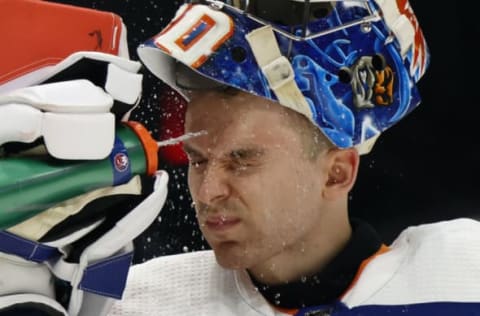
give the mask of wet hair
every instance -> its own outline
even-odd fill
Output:
[[[304,115],[287,108],[285,108],[288,114],[291,118],[286,122],[290,126],[298,133],[302,140],[303,144],[304,153],[307,159],[311,160],[315,160],[319,154],[334,147],[335,146],[314,123]]]

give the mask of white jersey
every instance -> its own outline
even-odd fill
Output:
[[[377,256],[368,262],[345,295],[334,304],[326,315],[384,315],[388,309],[388,315],[408,315],[409,310],[415,315],[449,315],[450,311],[455,311],[455,315],[480,315],[480,222],[469,219],[458,219],[411,227],[402,232],[387,251]],[[252,283],[246,272],[224,269],[216,263],[213,252],[209,250],[156,258],[134,266],[130,270],[123,299],[115,302],[109,316],[169,315],[195,316],[204,315],[238,316],[261,315],[288,315],[277,310],[265,300]]]

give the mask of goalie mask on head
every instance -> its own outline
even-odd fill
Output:
[[[421,101],[416,85],[429,64],[429,52],[416,18],[407,0],[341,0],[335,1],[281,0],[221,1],[207,0],[181,5],[170,25],[138,47],[138,54],[142,62],[158,77],[184,95],[182,89],[199,89],[227,85],[270,99],[305,115],[339,148],[356,146],[362,154],[369,152],[379,134],[394,124],[414,109]]]

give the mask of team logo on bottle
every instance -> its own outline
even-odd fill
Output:
[[[128,169],[129,164],[129,160],[128,156],[124,153],[122,152],[116,153],[113,160],[115,169],[119,172],[123,172]]]

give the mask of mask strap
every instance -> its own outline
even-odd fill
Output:
[[[383,14],[385,22],[392,31],[392,32],[399,43],[402,57],[405,57],[407,53],[411,48],[414,43],[415,34],[415,30],[413,25],[411,21],[409,21],[406,15],[401,13],[396,5],[394,5],[391,1],[383,0],[377,0],[375,1],[379,6]]]
[[[355,147],[360,155],[368,154],[372,149],[376,141],[380,135],[381,134],[377,134],[377,135],[370,138],[356,145]]]
[[[250,32],[246,37],[254,54],[255,58],[267,80],[271,89],[273,90],[279,102],[283,105],[306,116],[316,125],[309,105],[295,81],[293,68],[286,57],[282,56],[271,26],[267,25]],[[361,155],[369,153],[378,137],[373,137],[355,146]]]
[[[246,35],[246,38],[252,50],[256,60],[268,82],[270,87],[274,92],[279,102],[283,105],[297,112],[301,113],[313,121],[313,116],[308,103],[294,80],[294,71],[292,66],[286,57],[282,56],[271,26],[267,25],[257,29]]]

